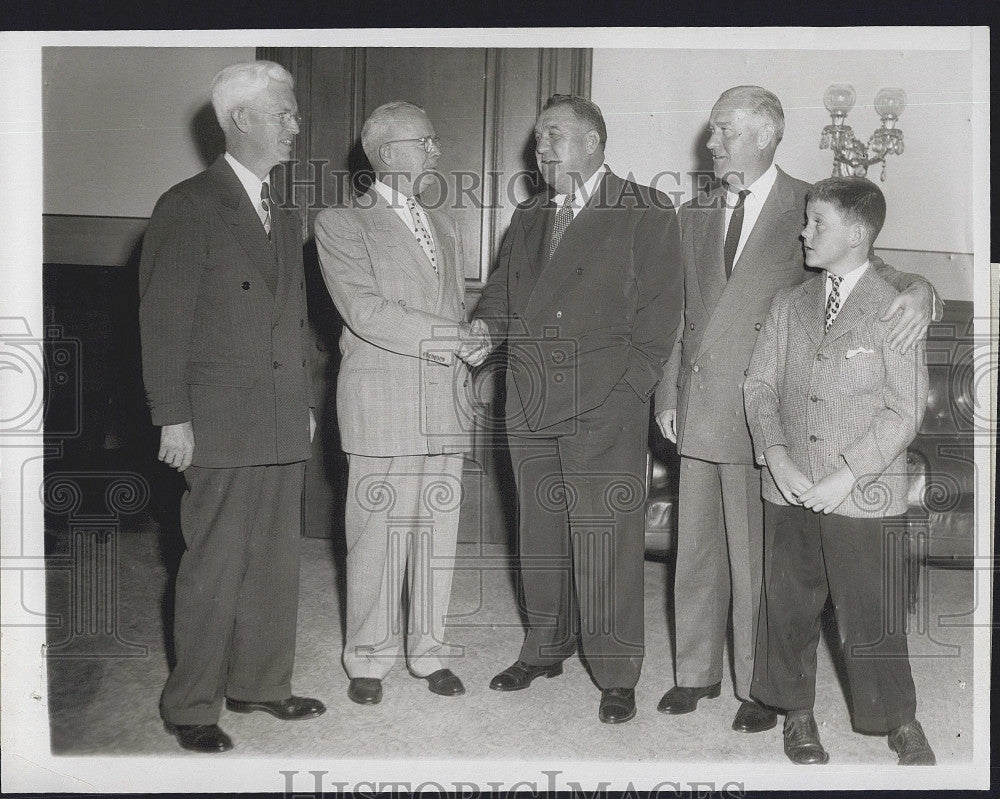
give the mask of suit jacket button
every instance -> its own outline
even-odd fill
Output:
[[[306,367],[306,361],[307,360],[303,359],[302,364],[303,367]]]
[[[406,301],[402,299],[401,299],[397,301],[400,306],[404,306],[406,305]]]
[[[810,398],[811,402],[815,402],[814,403],[818,401],[818,397],[815,395],[811,395]]]
[[[760,323],[756,323],[754,327],[755,331],[760,331],[760,330],[762,326]]]
[[[300,328],[303,328],[304,326],[304,320],[300,319]]]
[[[811,442],[815,442],[817,441],[817,437],[814,435],[810,435],[809,437],[809,441]]]
[[[466,378],[463,382],[463,386],[466,387],[469,385],[469,380],[467,379]]]
[[[464,310],[466,309],[466,305],[463,301],[460,305],[461,309]]]
[[[700,368],[699,365],[696,364],[692,366],[692,371],[697,372],[701,369]]]
[[[576,274],[579,275],[583,275],[584,271],[583,268],[577,268],[576,270]]]
[[[273,369],[277,370],[280,366],[279,362],[275,360],[272,364]]]
[[[748,376],[748,369],[745,369],[743,373],[744,376]]]
[[[689,329],[693,331],[695,329],[695,325],[694,323],[690,323],[689,325]]]
[[[241,286],[243,290],[248,290],[252,287],[249,281],[244,281]]]
[[[562,311],[560,310],[555,313],[556,318],[561,318],[562,316]]]
[[[519,317],[518,313],[514,312],[512,315],[512,316],[514,319],[518,319]]]

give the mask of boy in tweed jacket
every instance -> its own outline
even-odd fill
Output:
[[[815,184],[808,193],[803,237],[806,265],[824,272],[802,284],[777,293],[755,347],[744,388],[746,411],[758,463],[768,466],[763,475],[765,566],[752,694],[760,702],[786,711],[783,748],[793,763],[827,763],[813,714],[820,617],[828,595],[833,599],[846,663],[854,727],[864,732],[885,734],[901,765],[934,764],[934,755],[915,716],[916,701],[904,633],[905,602],[883,600],[898,588],[900,542],[892,540],[906,529],[899,517],[907,510],[906,449],[919,427],[926,403],[927,374],[922,345],[902,354],[887,345],[888,324],[879,320],[897,292],[870,267],[867,257],[885,218],[885,200],[879,188],[864,178],[831,178]]]

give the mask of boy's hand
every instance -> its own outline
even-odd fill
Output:
[[[855,478],[849,467],[845,465],[836,471],[819,480],[799,497],[801,505],[816,512],[828,514],[834,510],[850,495],[855,483]]]
[[[765,450],[764,455],[767,466],[780,492],[787,502],[794,505],[801,505],[799,494],[810,488],[811,482],[788,455],[786,446],[776,445]]]

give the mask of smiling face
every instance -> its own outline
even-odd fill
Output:
[[[252,99],[233,111],[233,120],[236,126],[233,142],[227,139],[227,147],[233,155],[262,179],[279,163],[291,159],[295,137],[299,131],[299,125],[293,118],[299,110],[291,85],[270,80],[267,87]],[[283,122],[279,115],[290,115],[287,122]]]
[[[861,223],[852,223],[844,219],[842,212],[835,205],[823,200],[809,200],[806,210],[806,224],[801,235],[804,245],[806,263],[809,267],[826,270],[834,274],[845,274],[864,261],[861,247],[866,241],[865,229]],[[867,246],[862,251],[867,254]]]
[[[706,145],[712,155],[715,176],[738,190],[750,185],[766,171],[772,162],[776,143],[773,126],[741,106],[738,100],[725,99],[716,104],[711,113],[708,126],[710,137]]]
[[[599,134],[576,115],[568,105],[557,105],[542,112],[536,122],[534,131],[536,160],[543,179],[559,194],[571,194],[591,177],[604,162],[604,157]]]

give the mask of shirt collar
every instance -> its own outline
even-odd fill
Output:
[[[842,299],[846,299],[847,295],[851,292],[866,270],[871,262],[867,260],[862,264],[842,277],[839,289],[839,293]],[[827,280],[826,283],[827,293],[830,290],[832,274],[826,271]]]
[[[378,179],[373,182],[372,187],[386,200],[390,207],[395,209],[405,207],[408,199],[404,194]]]
[[[598,184],[605,174],[610,171],[605,162],[574,194],[573,206],[577,208],[581,208],[585,206],[594,192]],[[561,206],[564,202],[567,194],[557,194],[553,196],[554,205]]]
[[[749,185],[745,187],[750,193],[747,199],[752,199],[757,202],[762,203],[768,196],[777,178],[777,171],[776,166],[772,163],[765,172]],[[727,194],[735,195],[739,192],[731,188],[727,185]]]
[[[250,198],[255,209],[261,198],[261,187],[268,182],[263,181],[248,168],[240,162],[227,151],[224,155],[225,159],[230,165]]]

